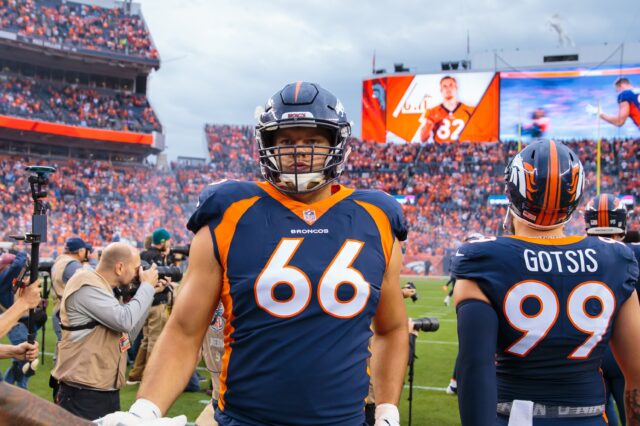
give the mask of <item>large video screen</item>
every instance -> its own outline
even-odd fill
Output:
[[[640,90],[634,88],[634,84],[640,86],[640,67],[585,70],[562,70],[519,72],[500,72],[500,139],[504,141],[509,140],[539,138],[580,139],[584,138],[593,139],[597,138],[640,137]]]
[[[498,140],[499,106],[500,85],[496,73],[459,73],[391,76],[363,81],[362,139],[370,141],[400,143],[417,142],[437,143],[468,142],[488,142]]]

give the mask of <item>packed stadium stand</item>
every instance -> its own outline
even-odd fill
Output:
[[[31,207],[23,165],[36,163],[54,165],[59,169],[51,178],[50,242],[43,247],[44,255],[54,255],[67,237],[77,234],[98,247],[113,240],[126,239],[140,246],[146,234],[159,225],[172,231],[174,243],[186,243],[190,238],[184,226],[201,190],[209,183],[221,179],[260,180],[253,126],[206,125],[204,131],[209,157],[203,164],[177,162],[161,170],[145,162],[149,154],[160,154],[164,148],[163,127],[146,94],[149,74],[160,67],[160,59],[138,4],[132,2],[41,0],[0,0],[0,202],[0,213],[6,225],[1,231],[0,241],[29,230]],[[505,213],[503,172],[507,160],[517,152],[517,143],[383,144],[354,140],[350,140],[351,152],[341,183],[351,187],[381,189],[396,197],[402,204],[411,229],[405,248],[405,264],[430,262],[434,274],[447,273],[449,255],[471,231],[492,235],[499,234]],[[640,197],[640,153],[634,146],[639,140],[621,139],[602,142],[601,190]],[[588,178],[586,200],[596,193],[596,143],[592,140],[572,140],[567,143],[578,153],[585,166]],[[568,226],[572,232],[581,233],[583,229],[579,214]]]
[[[156,116],[144,95],[121,92],[100,88],[83,88],[76,85],[55,84],[17,76],[11,77],[4,75],[0,76],[0,114],[89,127],[149,133],[162,130]]]
[[[79,160],[54,161],[61,169],[51,178],[54,197],[51,217],[53,241],[60,242],[70,235],[77,234],[99,246],[118,237],[141,243],[147,232],[162,224],[174,234],[176,243],[186,243],[190,238],[184,226],[200,192],[208,183],[221,179],[258,179],[255,143],[251,126],[206,125],[205,132],[211,157],[209,164],[200,167],[186,166],[174,162],[170,171],[159,171],[153,167]],[[341,180],[343,184],[358,188],[377,188],[399,196],[413,195],[403,206],[410,228],[409,240],[405,248],[406,263],[428,259],[432,264],[434,273],[446,273],[448,256],[470,232],[480,232],[490,236],[500,233],[505,210],[504,205],[490,205],[488,196],[503,194],[504,184],[503,172],[507,159],[517,152],[517,143],[396,145],[367,143],[351,139],[352,150],[347,171]],[[602,191],[640,197],[640,153],[635,147],[639,140],[615,140],[602,142]],[[15,189],[25,187],[24,158],[4,157],[1,163],[0,194],[3,216],[9,221],[3,238],[13,231],[26,229],[30,215],[29,194]],[[567,142],[569,146],[578,153],[587,171],[588,181],[583,204],[596,193],[596,142],[589,140]],[[568,226],[571,233],[584,233],[580,211]],[[630,221],[631,228],[636,229],[639,209],[636,205]]]
[[[164,135],[161,122],[147,96],[148,76],[160,67],[160,59],[138,3],[104,0],[93,2],[82,0],[73,2],[61,0],[0,0],[0,151],[14,155],[34,155],[114,161],[132,161],[140,163],[150,154],[158,154],[164,150]]]
[[[157,60],[158,54],[142,16],[128,13],[122,7],[105,8],[99,6],[61,0],[2,0],[0,4],[0,30],[11,33],[32,41],[40,41],[84,50],[135,56]]]

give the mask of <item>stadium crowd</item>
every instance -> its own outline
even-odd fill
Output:
[[[171,229],[177,241],[186,242],[189,238],[183,222],[189,213],[187,206],[179,200],[180,189],[174,173],[161,171],[148,167],[117,166],[108,163],[72,160],[50,162],[37,160],[30,162],[44,163],[57,167],[58,171],[50,176],[50,187],[49,242],[43,246],[44,257],[53,256],[69,237],[78,236],[98,247],[112,241],[127,240],[141,247],[144,237],[160,226]],[[9,241],[9,235],[25,233],[30,227],[32,204],[27,181],[28,173],[23,170],[28,159],[0,157],[0,212],[6,225],[3,229],[0,240]]]
[[[16,33],[21,36],[34,38],[53,44],[60,44],[75,48],[144,57],[150,59],[158,60],[158,52],[154,46],[142,16],[128,14],[121,8],[104,8],[97,5],[89,5],[59,0],[0,0],[0,30]]]
[[[456,248],[468,233],[477,231],[490,236],[499,233],[506,210],[504,205],[489,205],[488,196],[504,194],[504,170],[507,160],[517,153],[517,142],[480,144],[476,143],[447,144],[403,145],[367,143],[353,138],[346,171],[340,182],[351,187],[381,189],[393,195],[413,195],[413,200],[404,204],[405,214],[410,225],[410,232],[406,250],[407,257],[425,255],[442,256],[450,249]],[[205,130],[211,162],[208,166],[197,169],[177,169],[178,180],[185,194],[197,195],[207,183],[221,178],[244,179],[259,179],[256,168],[257,154],[252,128],[247,126],[207,125]],[[616,140],[601,143],[601,191],[632,195],[637,199],[640,195],[640,153],[636,148],[638,140]],[[584,200],[596,194],[596,143],[588,140],[566,142],[580,157],[587,173],[587,191]],[[570,232],[583,233],[582,219],[578,214],[569,224]]]
[[[87,88],[43,82],[30,78],[14,76],[3,76],[0,80],[0,114],[23,117],[82,126],[149,133],[153,131],[161,131],[161,126],[146,97],[142,95],[97,88]]]
[[[222,179],[259,179],[257,168],[257,151],[251,126],[206,125],[205,131],[210,157],[209,164],[197,167],[173,163],[171,171],[162,172],[149,167],[134,167],[76,160],[57,161],[59,172],[51,176],[52,212],[50,217],[52,242],[59,247],[68,236],[77,235],[98,247],[117,238],[135,241],[140,246],[145,235],[158,226],[166,227],[173,235],[176,244],[186,243],[190,239],[183,224],[194,207],[199,193],[208,183]],[[503,194],[505,161],[517,152],[517,143],[399,145],[366,143],[353,139],[346,172],[340,182],[351,187],[381,189],[393,195],[409,196],[403,207],[410,226],[409,238],[405,248],[407,259],[429,256],[441,258],[457,247],[466,235],[473,231],[493,236],[500,232],[505,210],[505,205],[489,205],[488,196]],[[640,197],[640,152],[636,148],[638,140],[616,140],[602,143],[602,162],[601,187],[604,192]],[[4,238],[17,231],[25,231],[30,219],[30,201],[23,166],[27,159],[4,158],[0,159],[0,212],[7,222]],[[588,177],[586,200],[596,194],[596,145],[593,141],[581,140],[567,143],[580,156]],[[569,231],[576,233],[584,233],[581,215],[577,215],[569,224]],[[631,228],[636,228],[635,218],[638,212],[637,206],[630,219]]]

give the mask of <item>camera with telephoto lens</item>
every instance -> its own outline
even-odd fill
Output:
[[[412,282],[407,282],[407,285],[406,283],[405,288],[409,288],[415,290],[415,293],[411,296],[410,297],[413,303],[415,303],[418,299],[419,298],[418,296],[417,289],[414,283]]]
[[[159,279],[164,279],[169,278],[171,282],[178,282],[182,280],[183,275],[181,270],[176,266],[170,265],[172,266],[156,266],[157,271]],[[141,264],[143,270],[148,270],[152,265],[145,261],[142,261]],[[141,283],[140,278],[137,274],[132,283],[138,287]]]
[[[47,273],[51,276],[52,267],[54,263],[54,261],[50,260],[46,261],[40,261],[38,265],[38,268],[39,272],[43,272]]]
[[[135,296],[141,284],[140,277],[137,273],[133,280],[129,285],[118,288],[114,291],[117,297],[122,297],[125,303]],[[156,266],[159,279],[163,279],[170,278],[171,282],[177,282],[181,280],[183,275],[180,269],[176,266],[170,265],[172,266]],[[154,297],[159,297],[159,295],[171,293],[173,290],[171,286],[166,286],[163,291]],[[145,261],[141,261],[142,270],[148,270],[152,265]]]
[[[429,317],[418,318],[412,319],[413,327],[413,331],[436,332],[439,328],[439,322],[437,318]]]
[[[190,244],[186,245],[176,246],[171,247],[169,254],[167,257],[167,263],[173,265],[174,265],[178,262],[185,260],[189,255],[190,248]]]
[[[171,255],[172,254],[179,254],[185,257],[188,257],[190,248],[190,244],[182,246],[172,246],[170,250]]]

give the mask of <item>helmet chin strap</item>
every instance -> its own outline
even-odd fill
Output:
[[[503,231],[508,234],[511,235],[515,235],[515,229],[513,223],[513,217],[512,215],[510,206],[509,206],[505,215],[503,222]]]

